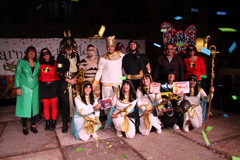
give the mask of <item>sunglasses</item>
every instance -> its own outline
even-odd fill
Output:
[[[43,56],[47,55],[51,55],[50,54],[49,52],[42,52]]]
[[[195,51],[195,49],[188,49],[188,52]]]

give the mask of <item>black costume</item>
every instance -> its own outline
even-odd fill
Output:
[[[132,82],[135,89],[136,91],[140,85],[140,81],[141,77],[140,72],[142,69],[143,74],[149,73],[148,72],[146,68],[146,66],[149,62],[149,61],[148,57],[145,54],[141,53],[139,44],[137,44],[136,40],[130,40],[129,43],[128,47],[127,47],[126,51],[130,53],[128,53],[128,54],[123,57],[122,66],[123,67],[125,72],[127,75],[127,79],[132,81],[130,82]],[[130,49],[129,44],[130,46],[130,43],[136,43],[137,46],[135,54],[133,54],[130,52],[129,51]]]
[[[72,85],[68,84],[65,80],[67,78],[71,79],[75,77],[77,75],[80,61],[78,53],[77,45],[74,39],[71,36],[69,32],[67,37],[64,33],[64,37],[60,44],[60,52],[57,58],[57,65],[56,72],[59,76],[60,77],[59,84],[59,97],[61,98],[62,102],[62,108],[61,115],[63,122],[63,127],[62,132],[65,133],[67,132],[67,119],[69,116],[70,106],[71,108],[70,104],[73,104],[72,92],[71,88],[76,90],[76,85]],[[72,46],[72,53],[70,53],[70,54],[66,52],[65,47],[69,48],[70,50]]]

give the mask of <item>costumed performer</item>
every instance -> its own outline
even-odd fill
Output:
[[[95,132],[97,131],[98,125],[99,123],[100,125],[100,120],[96,121],[100,114],[99,107],[100,109],[100,105],[97,100],[97,99],[94,100],[92,85],[89,81],[84,81],[81,85],[80,95],[78,93],[74,100],[76,101],[75,102],[76,107],[75,107],[71,125],[71,131],[72,135],[75,135],[77,139],[81,140],[86,141],[92,136],[93,138],[97,138],[97,134]]]
[[[194,128],[198,128],[202,126],[202,120],[203,116],[202,109],[200,104],[200,100],[203,99],[205,99],[205,101],[208,101],[210,97],[210,95],[209,93],[208,97],[204,90],[197,85],[198,77],[195,75],[194,74],[190,74],[188,78],[190,86],[190,93],[185,95],[184,94],[184,99],[190,102],[191,107],[187,110],[189,111],[184,114],[184,118],[183,131],[185,132],[189,132],[189,126],[190,122],[191,124]],[[214,86],[210,87],[210,93],[214,92]],[[212,96],[213,98],[213,95]]]

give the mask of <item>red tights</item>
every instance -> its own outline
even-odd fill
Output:
[[[58,97],[54,97],[56,98],[46,99],[41,99],[43,103],[43,107],[44,115],[46,120],[49,120],[49,105],[51,105],[52,113],[52,120],[56,120],[57,116],[57,103]]]

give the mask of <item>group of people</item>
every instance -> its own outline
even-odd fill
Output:
[[[154,126],[159,135],[162,127],[171,127],[174,129],[178,129],[182,127],[184,132],[189,132],[190,123],[195,129],[202,125],[203,115],[200,103],[201,98],[208,102],[209,98],[201,87],[201,75],[206,75],[204,61],[196,55],[197,52],[195,46],[188,45],[187,52],[188,57],[183,60],[180,57],[174,54],[174,44],[166,44],[166,54],[161,56],[157,60],[157,64],[152,77],[150,63],[148,57],[140,51],[140,46],[136,40],[130,40],[126,49],[128,54],[124,55],[121,51],[115,51],[115,36],[111,36],[106,38],[107,53],[99,58],[95,56],[96,48],[92,43],[87,46],[87,57],[80,61],[77,51],[77,44],[68,31],[68,34],[64,33],[64,37],[60,44],[60,54],[59,52],[56,62],[47,47],[41,50],[39,62],[37,60],[37,53],[35,48],[31,46],[27,48],[25,58],[18,60],[15,76],[15,84],[17,96],[16,112],[16,116],[22,117],[23,132],[24,136],[28,134],[27,123],[27,118],[31,118],[31,130],[34,134],[38,132],[35,125],[35,117],[39,112],[39,97],[42,101],[46,125],[45,130],[54,130],[56,125],[58,97],[61,101],[61,116],[63,124],[62,133],[68,133],[68,118],[72,116],[71,128],[71,132],[78,139],[86,141],[91,136],[96,139],[97,135],[96,132],[100,123],[100,108],[99,99],[111,98],[110,108],[104,109],[104,113],[107,117],[105,124],[105,129],[110,124],[115,127],[118,137],[122,137],[124,132],[127,138],[133,138],[137,131],[144,135],[148,135]],[[190,88],[189,94],[173,94],[173,81],[189,80]],[[153,82],[161,82],[161,89],[154,93],[150,92],[150,84]],[[84,81],[79,80],[79,75],[82,70],[84,74]],[[50,124],[49,106],[51,106],[51,111],[52,123]],[[215,88],[211,87],[209,92],[213,94]],[[125,80],[121,79],[125,76]]]

